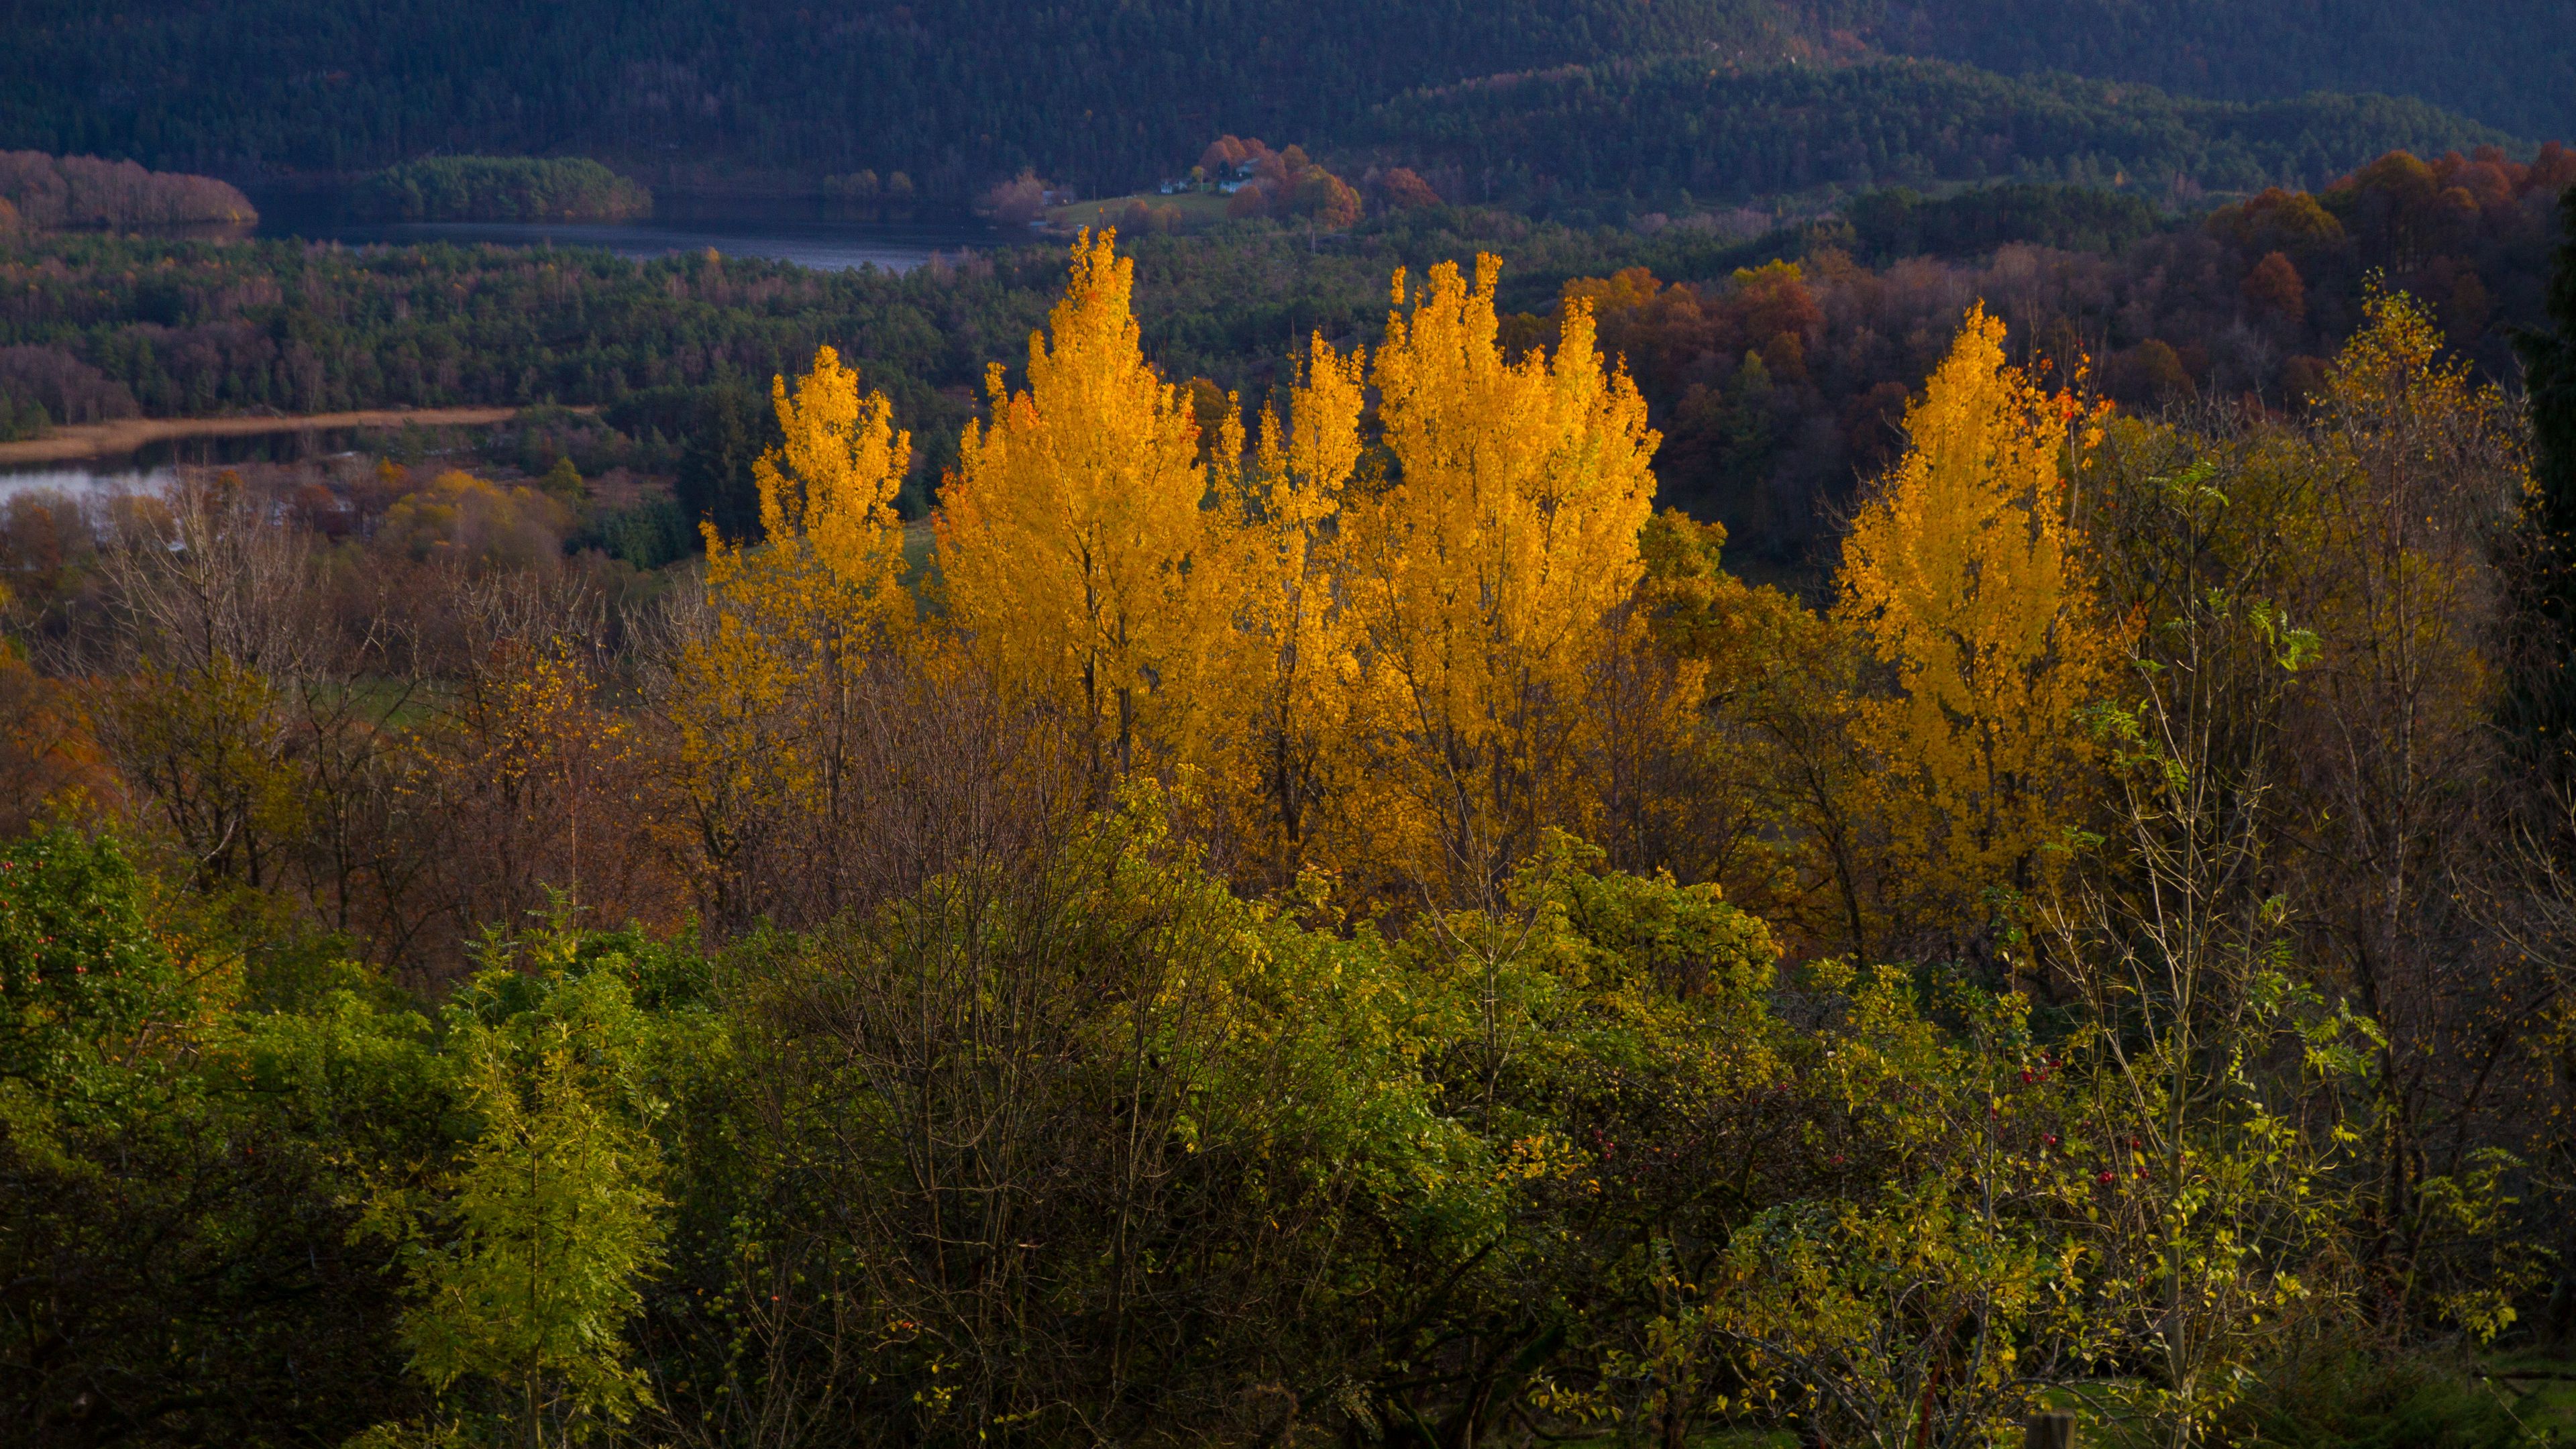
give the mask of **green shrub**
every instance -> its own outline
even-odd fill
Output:
[[[2517,1421],[2503,1397],[2456,1365],[2427,1356],[2373,1356],[2351,1347],[2277,1364],[2241,1408],[2225,1437],[2229,1442],[2299,1449],[2498,1449],[2537,1442]]]

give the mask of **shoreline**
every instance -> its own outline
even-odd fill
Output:
[[[521,410],[515,407],[482,407],[371,409],[311,415],[157,419],[139,418],[53,428],[39,438],[0,443],[0,465],[81,461],[133,453],[154,443],[194,437],[242,436],[351,428],[422,426],[483,426],[510,420]]]

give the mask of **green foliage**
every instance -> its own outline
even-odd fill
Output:
[[[561,501],[571,504],[578,504],[586,494],[585,483],[577,466],[568,455],[559,456],[540,479],[538,485],[543,491]]]
[[[0,953],[10,1014],[0,1116],[0,1415],[34,1444],[336,1441],[370,1424],[425,1414],[449,1425],[510,1422],[550,1440],[651,1401],[627,1363],[623,1335],[660,1253],[661,1148],[652,1134],[675,1082],[720,1056],[704,1019],[706,964],[688,953],[626,934],[550,932],[496,948],[507,967],[478,976],[432,1023],[354,964],[302,959],[244,1002],[230,1000],[231,969],[183,975],[169,939],[195,961],[232,962],[279,924],[264,913],[194,908],[172,921],[115,845],[56,829],[0,849]],[[403,1374],[406,1361],[419,1384],[448,1392],[437,1413]]]
[[[1386,943],[1365,927],[1346,940],[1235,897],[1170,840],[1149,797],[1091,825],[1033,876],[975,868],[809,942],[772,941],[743,963],[742,999],[755,1025],[746,1168],[722,1216],[738,1223],[690,1272],[762,1332],[760,1353],[690,1401],[732,1414],[769,1412],[797,1396],[851,1438],[906,1432],[934,1442],[1077,1432],[1076,1406],[1098,1405],[1115,1433],[1178,1431],[1286,1408],[1239,1398],[1248,1365],[1294,1374],[1373,1373],[1373,1342],[1439,1302],[1494,1238],[1507,1194],[1487,1144],[1448,1115],[1412,1064],[1458,1022],[1448,1002],[1415,993]]]
[[[589,158],[449,156],[407,161],[370,176],[353,191],[352,206],[364,216],[401,221],[613,221],[651,214],[652,200],[649,191]]]
[[[569,550],[591,547],[641,570],[659,569],[690,556],[702,541],[676,501],[657,497],[635,507],[599,513],[565,541]]]
[[[144,884],[114,842],[58,828],[0,847],[0,1079],[42,1092],[69,1082],[153,1029],[178,1030],[192,1014],[197,1003],[179,967],[144,922]]]
[[[0,395],[0,441],[13,441],[41,436],[51,427],[51,419],[42,402],[31,399],[23,402]]]
[[[2540,1442],[2493,1383],[2470,1374],[2462,1365],[2419,1354],[2389,1356],[2327,1342],[2265,1367],[2227,1429],[2247,1441],[2291,1449],[2513,1449]]]
[[[624,1330],[643,1301],[639,1282],[662,1263],[658,1149],[645,1127],[662,1108],[644,1080],[651,1024],[636,1008],[616,957],[570,975],[578,941],[555,933],[537,943],[536,976],[495,969],[477,977],[447,1009],[444,1050],[458,1103],[473,1119],[472,1138],[454,1167],[420,1191],[381,1198],[361,1226],[400,1239],[414,1301],[403,1320],[414,1371],[440,1393],[471,1377],[498,1387],[495,1406],[536,1442],[575,1434],[593,1418],[623,1423],[651,1399],[642,1376],[627,1366]]]
[[[698,402],[688,448],[681,460],[675,491],[677,510],[694,543],[700,524],[713,526],[728,541],[756,541],[761,535],[758,492],[752,466],[765,449],[775,443],[778,430],[774,410],[762,406],[747,387],[719,385],[705,390]]]
[[[1670,1311],[1656,1337],[1668,1360],[1717,1385],[1733,1385],[1733,1411],[1790,1415],[1830,1441],[1884,1445],[1989,1443],[2028,1410],[2036,1386],[2066,1373],[2069,1351],[2091,1335],[2082,1307],[2083,1257],[2063,1225],[2075,1175],[2059,1146],[2067,1093],[2059,1062],[2029,1035],[2026,1002],[1942,982],[1936,1012],[1906,973],[1821,964],[1804,984],[1830,1023],[1797,1053],[1798,1089],[1817,1104],[1803,1137],[1833,1168],[1810,1194],[1763,1208],[1697,1274],[1673,1274]]]
[[[8,900],[12,1069],[0,1090],[0,1419],[28,1444],[262,1442],[345,1435],[405,1403],[381,1256],[348,1240],[369,1172],[436,1148],[441,1105],[424,1021],[337,991],[307,1016],[228,1011],[219,991],[191,991],[161,937],[148,892],[113,845],[53,831],[12,843],[0,857]],[[193,937],[199,959],[232,957],[234,944]]]

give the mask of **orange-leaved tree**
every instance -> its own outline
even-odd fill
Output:
[[[1647,463],[1659,439],[1626,372],[1597,356],[1589,305],[1569,302],[1557,351],[1505,356],[1493,301],[1499,262],[1480,256],[1472,284],[1453,263],[1436,266],[1418,292],[1398,272],[1386,335],[1371,372],[1392,483],[1350,509],[1346,590],[1364,637],[1371,678],[1362,702],[1372,760],[1372,799],[1362,806],[1382,867],[1467,892],[1493,888],[1551,825],[1588,833],[1599,793],[1583,765],[1599,670],[1619,628],[1643,625],[1614,619],[1643,576],[1637,538],[1651,511],[1655,484]]]
[[[1861,632],[1895,690],[1861,710],[1858,734],[1881,763],[1874,780],[1893,852],[1892,902],[1903,919],[1935,931],[1974,933],[2045,871],[2045,847],[2083,819],[2080,801],[2096,754],[2078,711],[2102,695],[2118,657],[2117,634],[2101,618],[2068,509],[2071,450],[2090,446],[2096,424],[2068,392],[2048,392],[2003,358],[2004,324],[1979,306],[1971,308],[1954,346],[1906,415],[1907,451],[1859,510],[1845,543],[1837,612]]]
[[[1005,692],[1062,728],[1092,797],[1105,803],[1114,778],[1130,770],[1204,764],[1230,631],[1232,588],[1220,513],[1205,506],[1243,451],[1240,424],[1229,407],[1209,466],[1200,462],[1199,431],[1188,397],[1146,364],[1131,311],[1132,263],[1115,255],[1113,231],[1075,242],[1067,291],[1030,342],[1026,389],[1010,391],[998,363],[989,372],[990,424],[968,424],[957,469],[943,487],[936,556],[947,615],[971,654]]]

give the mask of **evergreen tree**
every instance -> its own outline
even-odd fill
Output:
[[[684,515],[693,523],[708,522],[726,540],[749,541],[761,538],[760,496],[753,468],[761,453],[760,422],[755,401],[746,389],[729,385],[713,388],[706,403],[707,415],[683,458],[674,489]]]

